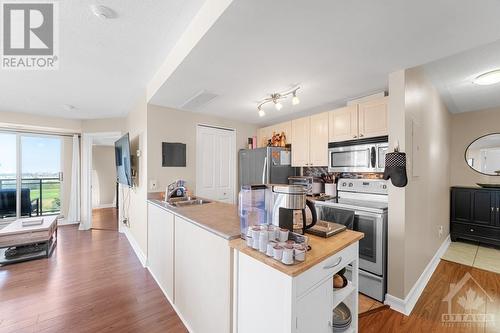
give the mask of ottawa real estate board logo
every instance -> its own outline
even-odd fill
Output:
[[[6,70],[54,70],[58,69],[59,58],[58,41],[58,3],[54,2],[34,2],[16,1],[14,2],[1,2],[1,54],[1,63],[0,68]]]

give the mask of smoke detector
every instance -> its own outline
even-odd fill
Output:
[[[101,20],[112,19],[117,17],[116,12],[114,12],[111,8],[101,5],[91,5],[91,10],[93,14]]]

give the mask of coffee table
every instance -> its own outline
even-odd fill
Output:
[[[57,216],[48,216],[20,219],[14,221],[0,230],[0,265],[4,265],[42,258],[49,258],[55,248],[57,241]],[[17,249],[17,252],[24,252],[29,246],[34,252],[23,253],[13,256],[6,256],[6,252],[9,250]],[[39,225],[23,226],[23,221],[28,221],[39,220],[43,217],[43,223]]]

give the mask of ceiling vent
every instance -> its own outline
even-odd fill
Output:
[[[207,91],[206,90],[202,90],[189,99],[183,104],[181,105],[181,109],[192,110],[198,109],[202,106],[207,104],[217,97],[218,97],[218,95]]]

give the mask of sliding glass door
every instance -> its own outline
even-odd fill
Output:
[[[16,192],[17,184],[17,138],[16,134],[6,133],[0,133],[0,228],[3,220],[17,217],[16,208],[17,210],[17,190]]]
[[[0,147],[7,147],[5,155],[2,149],[0,156],[0,218],[6,219],[8,218],[29,217],[56,214],[60,214],[61,209],[62,191],[61,153],[62,147],[61,138],[56,136],[4,133],[0,133]]]

